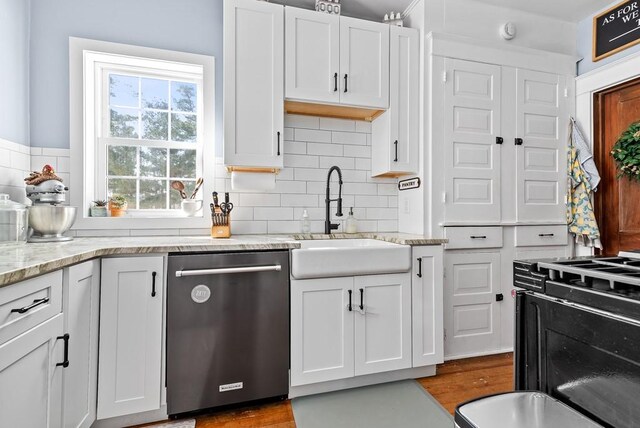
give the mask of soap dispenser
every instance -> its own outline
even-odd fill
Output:
[[[347,218],[346,221],[345,229],[346,233],[356,233],[357,231],[357,221],[354,216],[353,211],[353,207],[351,207]]]
[[[310,221],[308,213],[306,209],[304,209],[303,212],[301,222],[301,232],[304,233],[310,233],[311,229],[310,225]]]

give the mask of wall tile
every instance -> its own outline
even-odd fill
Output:
[[[293,208],[281,207],[267,207],[269,208],[255,207],[254,210],[254,220],[293,220]]]
[[[343,156],[343,145],[308,143],[307,146],[307,154],[312,155]]]
[[[297,115],[285,115],[284,124],[285,122],[285,127],[298,128],[315,129],[319,129],[320,121],[318,117],[307,116]]]
[[[332,141],[332,136],[330,131],[296,128],[294,132],[294,138],[296,141],[309,142],[323,142],[328,143]]]
[[[356,131],[356,121],[350,120],[339,119],[331,118],[320,118],[320,129],[335,131],[354,132]]]
[[[283,195],[281,200],[282,206],[293,207],[317,207],[318,203],[319,195],[295,194],[289,194],[287,195]]]
[[[335,143],[346,144],[363,145],[367,145],[367,134],[358,133],[336,132],[332,132],[332,142]]]
[[[354,158],[342,157],[331,157],[321,156],[319,159],[319,167],[327,169],[333,166],[337,166],[342,169],[355,169],[355,162]]]
[[[284,154],[284,164],[285,168],[290,167],[316,168],[318,168],[319,164],[317,156],[302,155]]]

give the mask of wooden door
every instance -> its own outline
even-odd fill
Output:
[[[98,397],[97,418],[102,419],[160,409],[161,403],[162,375],[163,307],[164,274],[162,256],[103,259],[102,264],[100,313]]]
[[[501,70],[499,66],[446,58],[445,107],[444,111],[445,123],[444,141],[445,163],[443,167],[445,178],[445,222],[497,222],[501,220],[501,189],[500,185],[501,145],[497,139],[501,137]]]
[[[354,287],[355,337],[355,376],[409,368],[412,362],[411,347],[411,280],[410,273],[398,274],[362,276],[355,277]]]
[[[633,123],[640,120],[640,80],[634,81],[595,95],[594,117],[595,121],[594,143],[596,163],[602,179],[595,197],[596,204],[595,209],[603,246],[602,254],[609,255],[617,255],[618,251],[640,249],[640,183],[624,178],[618,179],[616,165],[610,154],[612,148],[621,134]]]
[[[285,10],[285,97],[290,99],[319,102],[340,103],[339,81],[339,69],[340,52],[339,39],[339,16],[287,6]]]
[[[225,0],[224,5],[224,161],[226,165],[237,166],[283,168],[282,144],[284,121],[284,6],[252,0]]]
[[[342,104],[385,109],[389,108],[389,26],[385,24],[345,17],[340,17],[340,95]]]
[[[353,305],[354,301],[352,295],[352,311],[348,310],[349,294],[353,287],[353,277],[331,278],[300,280],[291,280],[291,385],[295,386],[354,377],[354,334]]]

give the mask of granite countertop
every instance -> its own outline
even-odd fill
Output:
[[[404,245],[438,245],[447,242],[442,239],[431,239],[420,236],[394,233],[361,233],[357,234],[332,234],[331,236],[319,234],[289,235],[239,235],[226,239],[214,239],[208,236],[188,237],[173,236],[165,237],[125,237],[103,238],[76,238],[72,241],[57,243],[19,243],[0,244],[0,287],[84,261],[103,256],[179,252],[210,252],[293,249],[300,248],[299,240],[316,239],[377,239]]]

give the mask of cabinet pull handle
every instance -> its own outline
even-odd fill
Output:
[[[472,239],[485,239],[488,237],[483,235],[479,236],[475,236],[473,235],[469,237]]]
[[[395,140],[394,144],[395,148],[395,155],[394,162],[398,162],[398,140]]]
[[[345,74],[344,77],[344,92],[346,93],[348,90],[348,74]]]
[[[515,145],[518,146],[522,145],[523,143],[523,139],[521,138],[515,138]]]
[[[348,309],[348,311],[352,311],[352,290],[348,290],[349,299],[347,307]]]
[[[541,233],[537,235],[540,237],[551,237],[555,236],[554,233]]]
[[[360,303],[359,307],[362,312],[364,309],[363,299],[364,293],[364,289],[362,288],[359,289],[360,293]]]
[[[47,298],[43,298],[41,299],[37,299],[33,301],[33,303],[27,306],[20,308],[11,310],[11,313],[19,313],[21,314],[25,313],[38,306],[47,303],[51,299]]]
[[[338,73],[334,73],[334,92],[337,92],[338,90]]]
[[[502,137],[496,137],[496,144],[500,145],[503,144],[504,140],[504,138]]]
[[[57,363],[56,366],[61,366],[66,369],[69,365],[69,341],[70,335],[67,333],[62,336],[57,336],[57,340],[63,339],[64,341],[64,361],[61,363]]]
[[[280,150],[280,138],[281,134],[279,130],[277,133],[277,156],[279,156],[281,155]]]
[[[156,295],[156,277],[157,273],[155,272],[156,271],[152,272],[152,290],[151,297],[155,297]]]
[[[417,277],[422,278],[422,258],[417,258],[418,264],[418,270]]]

